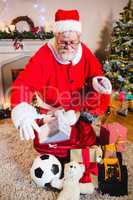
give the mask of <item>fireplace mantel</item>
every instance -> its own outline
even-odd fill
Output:
[[[23,49],[20,48],[16,50],[15,49],[13,45],[14,42],[11,40],[0,40],[0,65],[6,64],[7,62],[11,62],[13,58],[14,61],[15,57],[16,57],[17,60],[20,57],[26,56],[30,56],[36,52],[45,42],[46,44],[46,41],[38,40],[24,40],[22,41],[23,45]]]
[[[23,45],[23,49],[20,48],[16,50],[13,45],[14,42],[12,40],[8,40],[5,39],[1,40],[0,41],[0,106],[7,107],[4,105],[8,104],[5,102],[3,89],[2,76],[2,66],[11,62],[19,59],[25,57],[29,56],[29,57],[33,55],[39,48],[47,42],[47,40],[44,41],[40,40],[27,40],[27,39],[22,41]]]

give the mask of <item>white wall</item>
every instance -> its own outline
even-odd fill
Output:
[[[14,18],[18,16],[27,15],[32,18],[32,19],[37,26],[40,22],[40,17],[43,16],[46,18],[44,19],[50,23],[54,22],[54,14],[56,10],[60,8],[65,9],[78,9],[80,13],[81,19],[83,26],[83,31],[82,40],[86,42],[91,49],[94,50],[97,48],[97,44],[100,39],[100,35],[101,31],[107,20],[112,20],[114,21],[119,18],[119,14],[127,4],[128,0],[74,0],[0,0],[2,3],[2,1],[6,1],[8,2],[7,7],[6,7],[0,11],[0,21],[4,21],[9,22]],[[40,6],[38,9],[37,8],[35,9],[33,5],[36,2],[38,2]],[[41,13],[41,11],[40,7],[43,7],[44,7],[45,11]]]

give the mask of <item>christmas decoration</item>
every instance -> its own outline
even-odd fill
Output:
[[[14,19],[13,19],[10,25],[5,24],[4,22],[0,22],[0,39],[9,39],[16,40],[20,42],[24,39],[38,39],[43,40],[52,38],[54,36],[52,31],[48,32],[45,31],[43,27],[36,27],[31,19],[27,16],[20,16]],[[24,27],[24,21],[27,24],[28,28],[26,27]],[[23,24],[20,24],[21,23]],[[15,45],[16,47],[16,44]],[[18,46],[17,47],[18,49]]]
[[[127,116],[128,112],[128,103],[126,101],[122,102],[122,103],[119,109],[118,108],[117,114],[118,114],[122,116]]]
[[[16,39],[15,38],[15,43],[14,41],[13,45],[15,49],[16,50],[20,48],[23,49],[23,43],[22,43]]]
[[[11,24],[14,25],[15,25],[20,22],[23,21],[27,22],[27,23],[29,26],[30,31],[33,31],[31,30],[35,27],[33,21],[27,16],[20,16],[12,20]]]
[[[11,112],[10,108],[5,108],[7,109],[0,109],[0,120],[8,118],[10,118],[11,114]]]
[[[133,112],[133,100],[129,100],[128,103],[128,110]]]
[[[107,47],[106,50],[108,56],[104,62],[104,68],[106,75],[111,81],[113,88],[118,91],[133,92],[133,0],[129,0],[129,2],[127,6],[122,10],[124,11],[120,13],[120,20],[116,22],[113,28],[111,42]]]

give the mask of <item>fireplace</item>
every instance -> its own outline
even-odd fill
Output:
[[[0,107],[4,108],[10,107],[10,95],[11,85],[18,75],[24,68],[24,67],[30,58],[44,43],[44,41],[38,40],[27,40],[23,42],[24,48],[22,49],[15,50],[13,46],[13,42],[9,40],[2,40],[4,41],[0,41]]]
[[[30,58],[31,57],[22,57],[22,58],[9,62],[11,63],[4,64],[1,68],[1,73],[2,83],[2,87],[4,99],[5,103],[4,101],[4,107],[9,107],[10,105],[10,100],[9,102],[10,96],[11,86],[13,81],[17,78],[18,74],[24,69],[24,67]]]
[[[18,69],[20,68],[16,69],[11,69],[11,73],[12,81],[14,82],[21,71],[23,71],[23,69]]]

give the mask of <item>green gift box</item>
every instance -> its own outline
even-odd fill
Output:
[[[82,151],[81,150],[83,149],[71,149],[70,153],[70,157],[71,161],[82,162],[83,162],[82,157]],[[96,148],[88,148],[88,152],[90,157],[90,162],[96,162]]]

